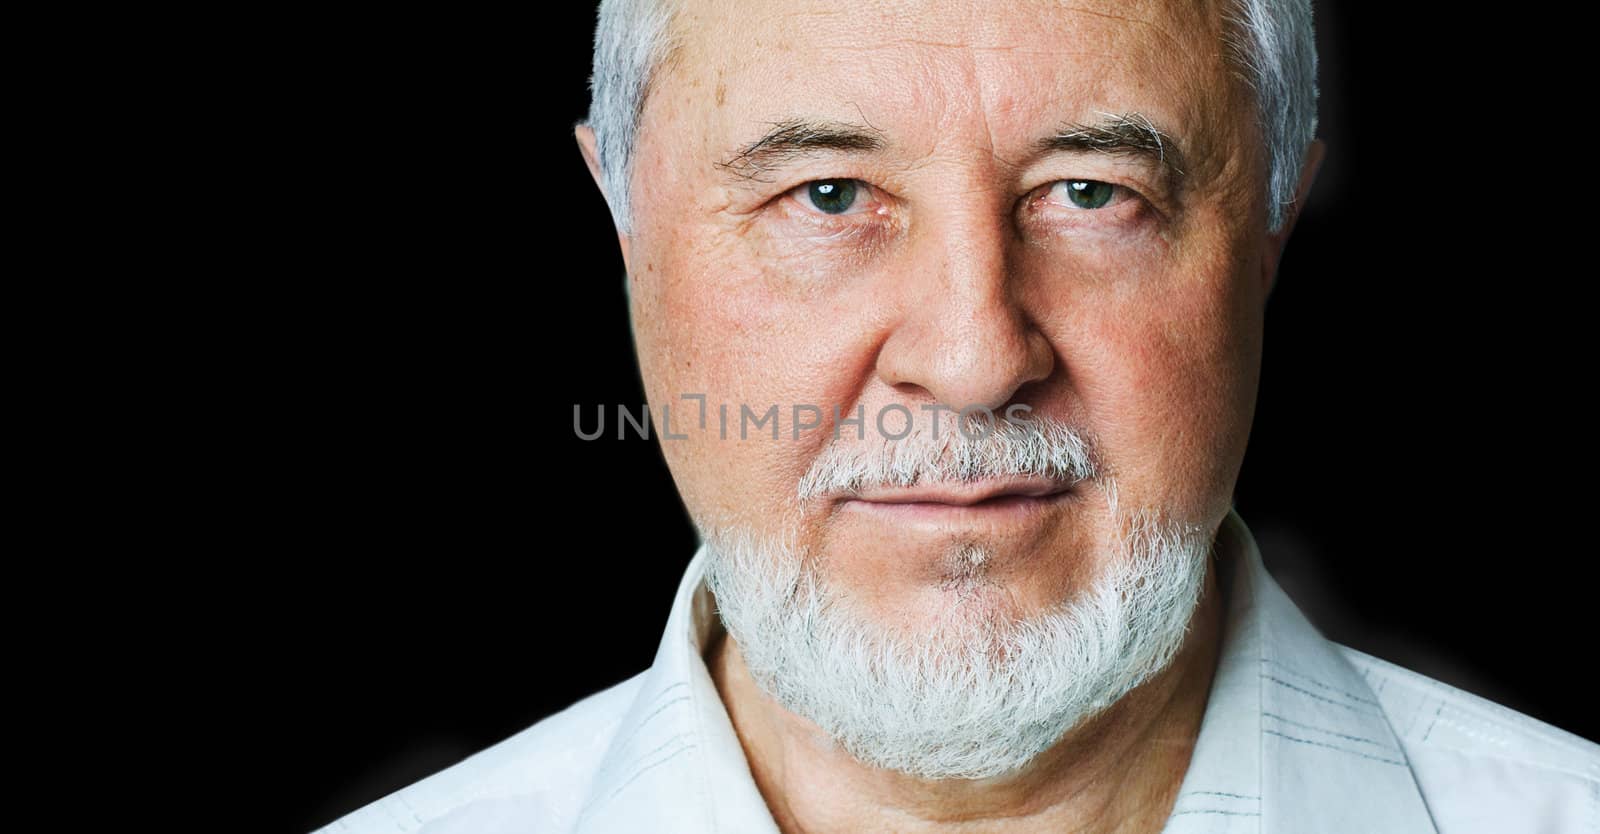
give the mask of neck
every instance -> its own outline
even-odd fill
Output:
[[[1185,645],[1170,666],[1096,717],[1074,729],[1023,770],[994,779],[931,781],[866,766],[829,742],[816,725],[784,709],[760,690],[744,665],[737,643],[723,636],[707,650],[708,667],[742,745],[756,783],[783,834],[830,834],[834,832],[891,831],[909,833],[979,830],[996,834],[1051,831],[1090,834],[1154,834],[1162,829],[1176,799],[1198,735],[1219,654],[1224,606],[1213,560]]]

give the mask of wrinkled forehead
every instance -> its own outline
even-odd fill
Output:
[[[677,128],[667,140],[695,144],[707,158],[719,158],[778,121],[796,117],[867,124],[883,132],[908,161],[948,153],[990,153],[1004,159],[1018,158],[1042,133],[1066,121],[1087,123],[1104,113],[1139,113],[1178,141],[1196,166],[1225,153],[1248,134],[1239,127],[1250,107],[1248,88],[1226,56],[1221,4],[1183,0],[1034,0],[926,2],[862,2],[858,0],[683,0],[674,24],[682,40],[671,64],[662,69],[648,106],[672,112]]]

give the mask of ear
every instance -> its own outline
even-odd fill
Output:
[[[1267,248],[1262,264],[1262,276],[1264,296],[1270,294],[1275,285],[1279,263],[1284,249],[1301,213],[1303,207],[1318,174],[1326,152],[1326,143],[1321,139],[1315,139],[1308,147],[1293,203],[1289,207],[1282,228],[1276,233],[1267,236]]]
[[[575,125],[575,137],[578,143],[581,153],[594,181],[601,191],[605,197],[605,189],[599,163],[596,138],[592,128],[587,122],[581,121]]]
[[[575,135],[581,153],[595,183],[609,207],[611,203],[610,198],[606,191],[598,154],[596,137],[592,127],[586,122],[580,121],[574,127]],[[631,275],[630,256],[630,239],[618,230],[618,240],[627,273]],[[625,289],[629,285],[625,279]]]

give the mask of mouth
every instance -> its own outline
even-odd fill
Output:
[[[985,479],[967,483],[938,483],[901,487],[870,488],[841,498],[841,510],[871,514],[904,522],[921,521],[943,523],[990,522],[1031,516],[1054,509],[1069,500],[1074,494],[1073,484],[1053,479],[1030,477]]]

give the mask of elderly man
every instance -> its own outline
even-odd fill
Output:
[[[704,544],[686,570],[653,667],[485,751],[328,826],[336,832],[1089,832],[1592,832],[1600,816],[1600,749],[1579,737],[1321,637],[1273,581],[1231,499],[1255,408],[1265,304],[1286,242],[1324,153],[1316,134],[1315,56],[1308,0],[861,3],[839,0],[605,0],[596,37],[592,108],[576,139],[617,223],[638,353],[658,438]]]

